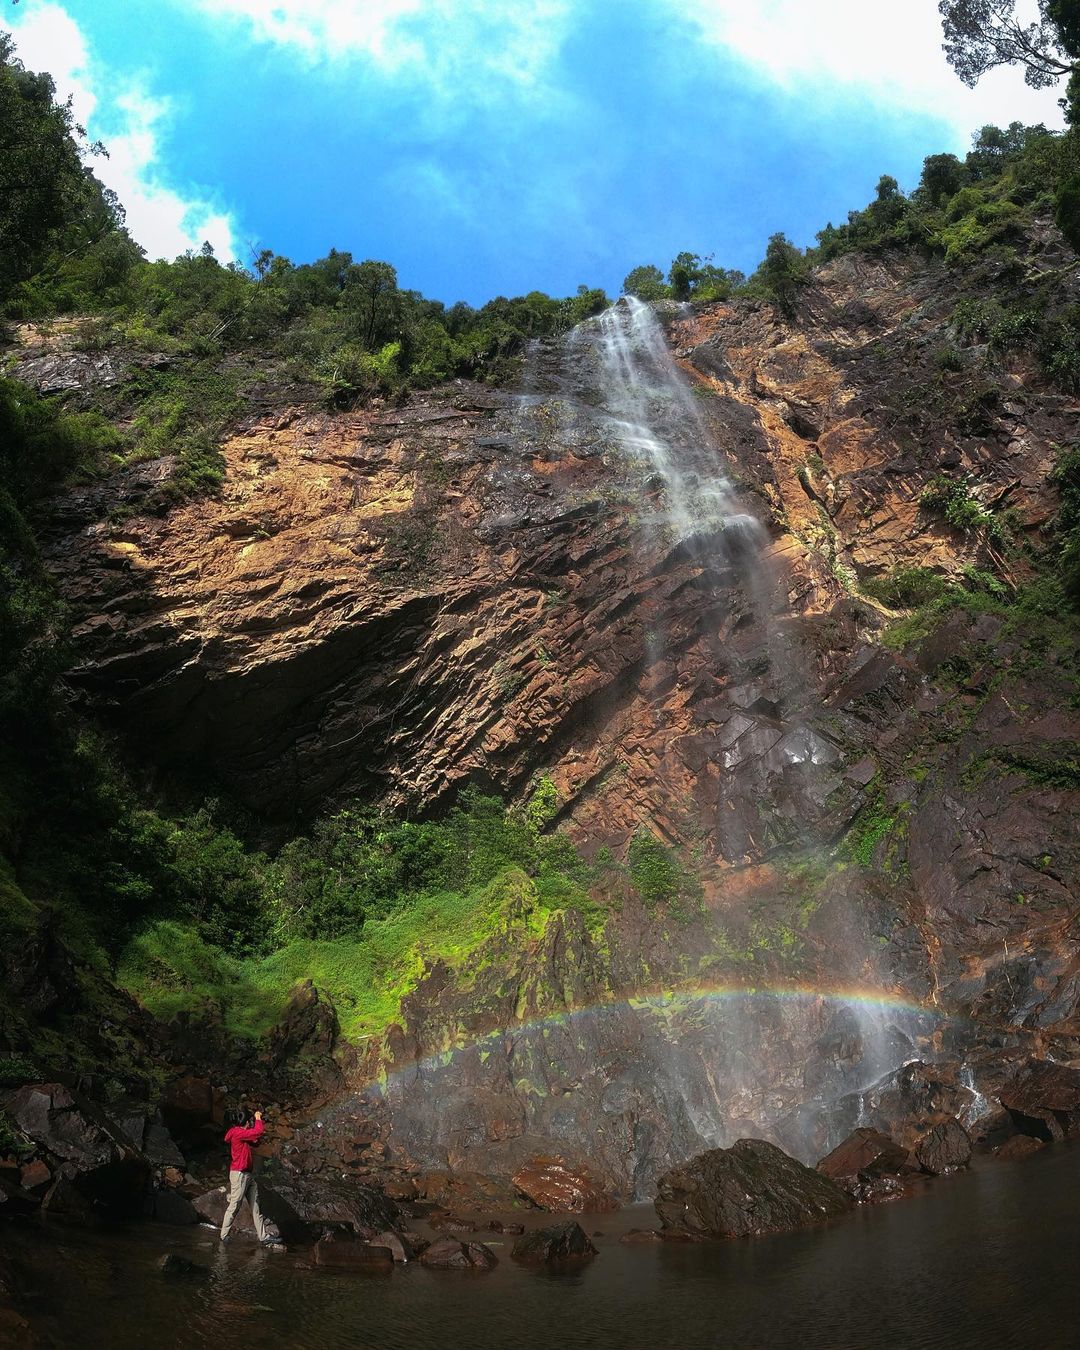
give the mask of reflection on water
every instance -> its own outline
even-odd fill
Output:
[[[620,1246],[619,1231],[652,1223],[651,1209],[584,1219],[587,1229],[603,1229],[599,1256],[583,1270],[562,1275],[516,1268],[493,1240],[502,1263],[493,1272],[478,1277],[411,1266],[380,1277],[312,1268],[302,1252],[279,1255],[242,1247],[217,1249],[206,1232],[146,1226],[109,1235],[54,1229],[47,1241],[37,1230],[0,1226],[0,1242],[33,1265],[36,1290],[30,1315],[58,1346],[118,1350],[256,1347],[313,1348],[528,1350],[558,1346],[630,1350],[797,1347],[801,1350],[854,1350],[993,1347],[1075,1347],[1080,1344],[1075,1248],[1080,1198],[1080,1147],[1057,1146],[1021,1163],[988,1163],[970,1173],[941,1181],[913,1199],[864,1210],[825,1228],[780,1237],[703,1245]],[[208,1267],[205,1278],[165,1280],[155,1268],[164,1249],[180,1251]]]

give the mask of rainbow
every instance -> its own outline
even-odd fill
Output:
[[[918,1002],[904,991],[856,984],[822,988],[807,984],[737,984],[719,981],[645,991],[622,998],[601,999],[573,1008],[523,1019],[508,1026],[456,1041],[438,1051],[388,1066],[361,1091],[383,1093],[397,1081],[446,1068],[458,1055],[474,1051],[483,1054],[523,1036],[571,1027],[578,1021],[625,1011],[664,1018],[692,1010],[697,1004],[734,1003],[757,999],[788,1002],[819,1002],[861,1007],[881,1014],[892,1012],[923,1023],[926,1034],[943,1022],[966,1020],[949,1015],[935,1005]]]

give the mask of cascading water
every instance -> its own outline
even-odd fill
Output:
[[[771,976],[753,962],[755,896],[741,902],[744,947],[736,951],[725,928],[732,910],[712,907],[686,929],[662,916],[621,934],[608,964],[560,946],[543,957],[561,993],[555,999],[532,996],[532,968],[519,970],[520,991],[500,1031],[477,1010],[452,1034],[427,1042],[421,1029],[370,1098],[393,1117],[393,1135],[417,1160],[506,1174],[534,1153],[556,1148],[589,1161],[623,1191],[649,1197],[660,1171],[703,1150],[747,1136],[768,1137],[806,1161],[814,1161],[856,1126],[874,1088],[911,1058],[928,1057],[936,1016],[892,994],[876,979],[869,919],[837,900],[827,954],[813,979],[795,965],[773,964]],[[637,686],[622,691],[616,732],[646,746],[633,809],[643,830],[661,829],[667,781],[709,782],[711,793],[682,809],[699,842],[699,866],[726,878],[797,849],[810,856],[839,752],[816,717],[796,646],[782,631],[788,595],[785,572],[771,557],[770,534],[731,480],[706,401],[682,375],[658,314],[630,297],[580,326],[561,343],[538,345],[529,356],[526,389],[514,402],[491,472],[507,509],[499,524],[512,550],[514,530],[528,528],[538,467],[588,484],[577,501],[566,493],[554,526],[569,529],[577,519],[609,520],[620,533],[613,575],[637,630],[641,653]],[[583,550],[602,555],[607,542],[592,525]],[[681,724],[671,723],[672,689],[690,691],[677,703]]]

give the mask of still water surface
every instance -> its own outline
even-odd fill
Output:
[[[570,1275],[522,1269],[508,1260],[509,1244],[495,1246],[501,1265],[487,1274],[432,1272],[414,1265],[380,1276],[316,1269],[300,1251],[277,1255],[246,1247],[216,1248],[207,1229],[175,1230],[147,1225],[110,1234],[22,1231],[17,1244],[38,1288],[28,1312],[56,1345],[91,1350],[282,1348],[286,1350],[459,1350],[527,1350],[562,1346],[601,1350],[704,1350],[763,1347],[835,1350],[941,1347],[1080,1347],[1080,1146],[1058,1145],[1022,1162],[985,1164],[969,1173],[940,1181],[915,1198],[862,1210],[829,1226],[784,1236],[704,1245],[620,1246],[616,1237],[629,1226],[653,1223],[651,1208],[584,1219],[587,1230],[602,1229],[597,1259]],[[155,1266],[167,1249],[206,1264],[210,1274],[202,1280],[165,1280]],[[0,1238],[10,1248],[17,1230],[5,1227]]]

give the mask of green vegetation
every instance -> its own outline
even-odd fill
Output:
[[[664,905],[676,919],[688,918],[701,907],[701,888],[695,877],[681,865],[675,852],[646,831],[640,831],[632,839],[628,854],[628,866],[630,879],[645,905],[651,912]]]
[[[988,539],[999,544],[1004,541],[1005,531],[1000,519],[983,508],[971,495],[967,484],[946,475],[937,475],[931,479],[920,495],[920,505],[929,514],[940,516],[949,524],[964,533],[983,531]]]
[[[950,588],[946,578],[931,569],[919,567],[897,568],[880,576],[862,580],[860,588],[864,593],[894,609],[907,609],[919,607],[939,598]]]

